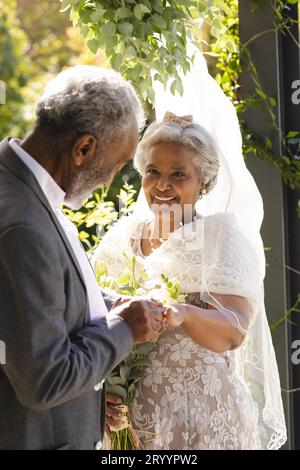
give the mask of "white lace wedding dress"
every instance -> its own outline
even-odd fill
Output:
[[[235,360],[236,352],[215,353],[198,345],[180,327],[167,330],[160,338],[151,354],[151,365],[147,368],[138,390],[131,418],[145,449],[260,449],[261,445],[258,429],[258,410],[246,384],[238,373]],[[144,257],[141,251],[140,240],[144,223],[130,226],[129,218],[117,231],[113,229],[107,234],[97,250],[94,260],[98,263],[105,263],[111,276],[118,276],[126,270],[123,259],[122,253],[132,256],[136,254],[139,265],[147,272],[154,292],[161,284],[160,274],[164,273],[169,279],[180,284],[182,292],[187,294],[186,302],[206,308],[199,296],[201,279],[201,250],[191,231],[189,236],[179,239],[173,235],[148,257]],[[210,229],[212,243],[216,234],[222,229],[224,238],[224,261],[212,292],[234,294],[248,297],[255,296],[255,292],[251,292],[251,281],[255,264],[251,267],[252,257],[241,258],[240,253],[246,253],[243,239],[236,228],[231,226],[230,218],[225,220],[221,213],[209,217],[210,221],[207,225]],[[196,224],[203,223],[201,217]]]

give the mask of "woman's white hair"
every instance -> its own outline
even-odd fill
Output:
[[[120,74],[112,70],[91,66],[75,66],[57,75],[54,79],[50,81],[38,103],[36,112],[37,118],[37,125],[42,129],[52,135],[61,136],[65,139],[74,139],[85,133],[90,133],[97,138],[100,145],[124,133],[136,122],[139,129],[143,128],[145,121],[144,111],[133,87],[130,83],[124,80]]]
[[[138,146],[134,160],[134,165],[138,172],[143,176],[145,173],[149,152],[152,147],[158,144],[165,143],[173,143],[187,147],[191,153],[191,157],[198,172],[201,180],[204,184],[203,189],[207,192],[211,191],[217,182],[217,177],[220,164],[217,149],[213,139],[210,135],[204,128],[194,122],[185,128],[174,122],[162,122],[153,122],[148,128]]]

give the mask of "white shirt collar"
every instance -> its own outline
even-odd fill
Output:
[[[41,188],[48,200],[53,210],[60,209],[64,201],[66,194],[58,184],[54,180],[50,174],[33,158],[18,144],[22,141],[16,139],[10,139],[9,144],[13,150],[28,168],[29,168],[36,178]]]

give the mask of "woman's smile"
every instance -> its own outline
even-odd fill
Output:
[[[176,196],[166,196],[152,195],[151,199],[153,204],[165,204],[170,205],[170,206],[176,202],[177,203],[179,203],[179,198]]]

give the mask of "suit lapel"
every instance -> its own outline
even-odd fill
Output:
[[[76,256],[60,223],[59,222],[37,180],[34,175],[13,150],[9,144],[9,138],[7,138],[0,143],[0,163],[30,187],[42,204],[48,212],[60,236],[80,278],[83,286],[86,292],[86,287],[83,275]]]

